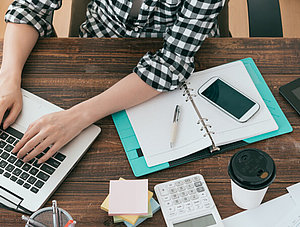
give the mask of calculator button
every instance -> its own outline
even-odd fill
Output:
[[[167,195],[162,197],[164,201],[169,201],[171,199],[170,195]]]
[[[201,180],[202,179],[198,176],[195,176],[192,178],[194,182],[197,182]]]
[[[190,202],[188,202],[186,203],[185,204],[186,207],[191,207],[192,205],[192,203]]]
[[[175,187],[175,183],[170,183],[169,182],[168,187],[171,188]]]
[[[166,204],[166,206],[171,206],[173,203],[170,201],[168,201],[164,204]]]
[[[199,200],[194,200],[193,203],[195,206],[198,205],[202,205],[202,202]]]
[[[185,210],[183,209],[179,210],[178,211],[178,215],[181,215],[185,213]]]
[[[181,210],[185,207],[181,204],[180,204],[176,206],[176,207],[177,210]]]
[[[175,212],[175,207],[171,206],[167,208],[167,209],[169,213],[174,212]]]
[[[172,217],[176,216],[176,212],[171,212],[170,211],[169,216]]]
[[[190,178],[189,178],[188,178],[183,181],[187,184],[193,183],[192,182]]]
[[[197,192],[203,192],[204,190],[204,188],[202,187],[198,187],[196,188]]]
[[[188,207],[187,208],[188,213],[189,212],[194,210],[194,207],[192,206]]]
[[[202,204],[198,204],[194,206],[196,210],[197,209],[200,210],[198,209],[203,209],[203,205]]]
[[[185,181],[181,180],[176,182],[175,183],[176,186],[180,186],[184,184],[184,182]]]
[[[199,187],[203,185],[202,184],[201,182],[196,182],[194,183],[195,187]]]
[[[188,194],[192,195],[196,193],[196,190],[194,189],[190,189],[188,192]]]
[[[204,192],[200,192],[199,195],[201,197],[206,197],[206,193]]]
[[[180,199],[177,199],[172,202],[174,203],[172,204],[177,205],[181,203]]]
[[[211,204],[209,203],[205,203],[203,204],[205,208],[210,208]]]
[[[209,199],[207,198],[202,198],[202,202],[205,203],[209,203]]]
[[[164,187],[160,187],[159,190],[161,195],[163,196],[168,195],[168,192],[166,188]]]
[[[190,200],[195,200],[199,198],[200,197],[196,194],[193,194],[190,198],[192,199]]]
[[[187,187],[187,189],[193,189],[194,187],[194,185],[192,184],[188,184]]]
[[[177,192],[177,189],[176,188],[173,188],[169,189],[169,191],[172,195],[173,194]]]
[[[178,189],[179,192],[184,191],[186,188],[183,186],[179,186]]]
[[[173,200],[178,199],[179,198],[178,194],[172,194],[171,197]]]
[[[184,192],[180,192],[179,195],[182,197],[184,197],[188,195],[187,191],[182,191]]]
[[[188,197],[184,197],[183,199],[182,197],[182,201],[185,203],[189,201],[190,199]]]

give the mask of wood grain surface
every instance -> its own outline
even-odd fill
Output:
[[[148,51],[154,52],[162,47],[162,39],[82,39],[74,38],[70,39],[48,38],[39,40],[26,64],[23,74],[22,87],[47,100],[63,108],[67,108],[96,95],[108,88],[125,76],[130,73],[141,57]],[[300,39],[262,38],[213,38],[205,41],[195,58],[196,71],[201,70],[247,57],[253,58],[283,111],[294,129],[292,133],[287,134],[252,144],[247,146],[264,150],[274,159],[277,169],[277,176],[263,200],[267,201],[286,193],[286,187],[300,181],[300,117],[296,112],[283,98],[279,93],[279,87],[300,77]],[[100,210],[100,205],[108,193],[109,187],[109,180],[121,177],[128,179],[135,179],[128,162],[116,130],[110,116],[96,122],[103,130],[86,154],[45,205],[50,206],[51,200],[56,199],[60,207],[66,209],[77,221],[79,227],[106,226],[123,226],[123,224],[113,224],[112,217],[107,216],[106,212]],[[144,177],[149,179],[149,190],[153,191],[154,185],[163,182],[196,173],[200,173],[204,176],[222,218],[228,217],[241,211],[233,202],[231,198],[230,180],[227,173],[227,167],[230,157],[238,150],[234,150],[206,159],[196,161],[148,175]],[[0,216],[0,227],[12,227],[24,226],[20,214],[1,209]],[[165,226],[161,212],[161,210],[150,219],[144,222],[141,226]],[[0,49],[4,41],[0,40]]]

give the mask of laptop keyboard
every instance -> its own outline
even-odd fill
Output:
[[[16,157],[18,155],[11,152],[15,146],[19,141],[22,138],[23,134],[13,128],[10,127],[4,131],[0,128],[0,175],[2,175],[19,185],[20,185],[34,193],[38,193],[45,183],[55,171],[64,160],[66,156],[63,154],[58,152],[44,163],[40,164],[37,163],[39,158],[40,158],[50,149],[48,148],[44,151],[28,162],[26,163]]]

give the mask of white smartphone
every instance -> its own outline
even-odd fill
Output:
[[[249,97],[244,94],[234,87],[226,82],[222,79],[218,77],[213,77],[208,80],[205,84],[198,89],[198,94],[202,97],[227,114],[239,122],[245,122],[249,120],[260,108],[259,104]]]

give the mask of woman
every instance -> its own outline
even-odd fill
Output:
[[[86,21],[80,26],[80,37],[164,37],[164,46],[154,54],[150,53],[145,54],[131,73],[104,92],[69,109],[44,116],[30,125],[23,137],[13,150],[19,159],[24,157],[24,161],[30,160],[51,145],[49,151],[39,160],[39,164],[45,161],[92,123],[113,113],[136,105],[154,97],[162,92],[174,90],[191,75],[194,69],[194,55],[198,50],[205,38],[218,35],[217,22],[217,17],[223,7],[225,0],[93,0],[88,6]],[[9,109],[9,113],[3,123],[4,130],[15,121],[22,108],[22,97],[20,88],[21,82],[21,74],[25,63],[38,38],[50,36],[54,33],[52,26],[48,19],[52,15],[53,11],[60,8],[62,0],[15,0],[9,7],[5,17],[7,24],[4,41],[2,65],[0,71],[0,120],[2,120],[5,112]]]

